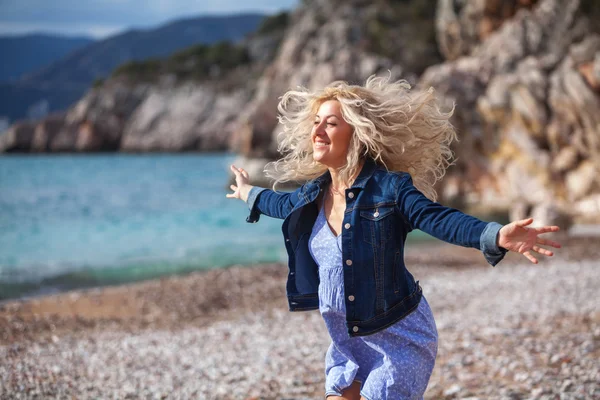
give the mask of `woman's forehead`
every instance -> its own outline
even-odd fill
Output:
[[[320,105],[316,115],[316,117],[327,118],[325,117],[334,116],[340,118],[341,112],[340,103],[336,100],[329,100],[324,102]]]

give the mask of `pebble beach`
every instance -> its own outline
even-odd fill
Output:
[[[289,313],[285,298],[286,265],[272,264],[255,266],[238,266],[120,286],[73,291],[56,295],[0,303],[0,399],[76,399],[324,399],[324,356],[330,341],[319,312]],[[405,262],[422,287],[435,316],[439,335],[439,347],[436,365],[424,398],[430,399],[600,399],[600,237],[577,237],[563,240],[563,247],[555,257],[542,259],[538,265],[529,264],[521,255],[511,254],[495,268],[487,265],[478,251],[443,244],[419,246],[408,250]]]

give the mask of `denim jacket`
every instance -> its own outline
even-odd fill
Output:
[[[422,289],[404,264],[404,245],[408,233],[414,229],[419,229],[437,238],[453,244],[480,249],[489,263],[494,266],[504,257],[506,250],[498,247],[495,240],[502,225],[494,222],[487,223],[459,211],[431,201],[415,188],[409,173],[388,171],[371,160],[367,160],[353,185],[345,190],[346,204],[342,225],[342,248],[347,329],[350,336],[369,335],[390,326],[407,315],[417,307],[422,295]],[[318,292],[319,278],[318,267],[309,250],[309,238],[318,213],[316,198],[332,178],[327,172],[320,177],[308,182],[292,193],[285,193],[257,187],[251,189],[247,201],[250,211],[247,222],[258,222],[260,214],[283,219],[282,229],[289,260],[289,271],[286,289],[290,311],[315,310],[319,305]]]

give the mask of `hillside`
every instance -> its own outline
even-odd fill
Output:
[[[69,53],[92,43],[94,39],[87,37],[72,37],[44,34],[27,34],[29,35],[9,36],[0,36],[0,53],[4,61],[0,65],[0,82],[6,82],[20,78],[25,74],[34,72],[47,65],[60,59]]]
[[[26,117],[29,108],[41,101],[46,101],[50,111],[64,110],[84,94],[96,79],[106,78],[118,66],[127,62],[167,56],[176,51],[200,43],[209,44],[224,40],[239,41],[248,33],[256,30],[265,15],[259,14],[241,14],[224,16],[206,16],[175,21],[153,29],[143,30],[131,30],[93,43],[69,54],[54,63],[15,82],[0,84],[0,115],[8,116],[12,121]]]

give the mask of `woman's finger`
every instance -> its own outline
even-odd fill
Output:
[[[528,219],[520,220],[515,222],[516,225],[519,226],[523,227],[529,225],[533,222],[533,218],[526,218]]]
[[[538,244],[550,246],[556,248],[561,248],[561,244],[557,242],[555,242],[551,240],[540,238],[538,238],[537,241]]]
[[[537,264],[538,262],[538,261],[534,256],[533,257],[529,251],[527,251],[523,253],[524,256],[529,259],[532,263]]]
[[[236,175],[236,180],[238,176],[239,175],[241,174],[237,167],[236,167],[233,165],[231,165],[230,168],[235,175]]]
[[[230,189],[234,191],[234,192],[238,190],[237,186],[236,186],[232,184],[231,186],[230,184]]]
[[[556,232],[560,230],[561,229],[557,226],[546,226],[542,227],[536,228],[531,228],[534,230],[539,234],[550,232]]]
[[[532,250],[540,254],[547,256],[553,256],[553,252],[538,246],[534,245],[532,248]]]
[[[249,174],[248,173],[245,169],[241,168],[240,167],[240,171],[243,176],[247,179],[249,178]]]

